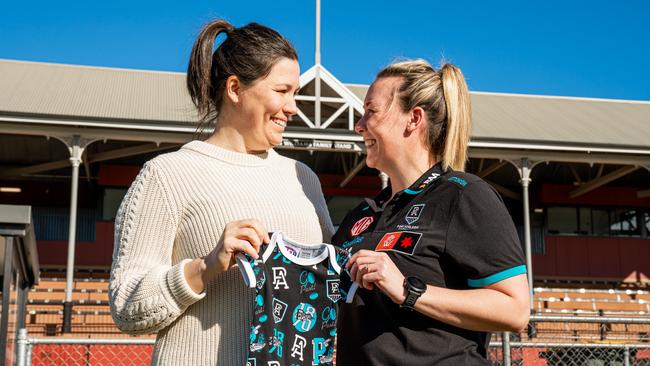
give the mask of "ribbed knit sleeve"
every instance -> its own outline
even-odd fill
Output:
[[[205,294],[196,294],[189,286],[184,277],[184,266],[190,259],[172,263],[172,252],[180,215],[177,206],[171,199],[161,178],[161,173],[155,162],[151,161],[145,165],[127,193],[118,211],[115,226],[115,243],[109,293],[111,313],[118,328],[124,332],[135,334],[156,332],[170,324],[184,312],[188,306],[203,298]]]

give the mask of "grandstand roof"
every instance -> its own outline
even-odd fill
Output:
[[[195,110],[185,89],[185,73],[149,71],[4,60],[0,60],[0,78],[3,86],[0,90],[0,121],[7,121],[9,117],[63,118],[92,120],[100,122],[122,121],[127,126],[131,123],[151,123],[163,126],[180,126],[191,127],[196,119]],[[650,102],[472,92],[474,127],[471,146],[480,147],[507,147],[509,143],[515,148],[524,148],[535,144],[557,148],[594,148],[635,154],[650,155]],[[368,87],[364,85],[345,85],[362,100]]]

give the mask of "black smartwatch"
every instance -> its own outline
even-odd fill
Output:
[[[404,302],[399,307],[403,309],[412,310],[417,300],[426,290],[426,284],[420,278],[413,276],[409,276],[405,278],[403,286],[406,296]]]

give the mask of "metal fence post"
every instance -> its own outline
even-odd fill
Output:
[[[510,333],[508,332],[503,332],[502,337],[503,341],[502,342],[502,351],[503,355],[502,357],[503,361],[503,365],[511,366],[510,343]]]
[[[30,339],[27,344],[26,359],[26,366],[32,366],[32,354],[33,344],[31,340],[32,339]]]
[[[28,342],[27,335],[27,329],[21,327],[18,331],[18,336],[16,340],[17,350],[17,357],[16,366],[26,366],[27,354],[27,346]]]
[[[624,349],[624,366],[630,366],[630,352],[629,347],[627,344]]]

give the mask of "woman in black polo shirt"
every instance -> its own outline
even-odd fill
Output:
[[[386,173],[390,178],[390,185],[375,198],[366,200],[348,214],[332,240],[334,244],[350,250],[353,254],[347,265],[352,279],[359,284],[353,303],[342,305],[338,326],[337,365],[487,365],[486,354],[490,331],[519,331],[527,325],[529,313],[529,295],[524,258],[513,223],[499,195],[486,183],[476,176],[463,172],[466,159],[471,123],[470,97],[460,69],[448,63],[436,70],[424,60],[395,63],[380,72],[368,91],[365,101],[365,113],[354,129],[363,136],[367,151],[367,165]]]

